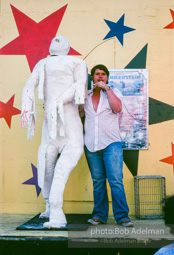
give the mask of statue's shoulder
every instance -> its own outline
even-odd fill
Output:
[[[83,60],[79,57],[78,57],[67,55],[66,57],[68,61],[72,61],[74,63],[78,64],[84,62],[84,60]]]
[[[36,70],[44,65],[45,65],[47,58],[42,58],[44,59],[39,60],[36,65],[35,64],[34,70]]]

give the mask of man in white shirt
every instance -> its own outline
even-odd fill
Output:
[[[108,69],[103,65],[96,65],[91,71],[91,77],[94,83],[94,86],[92,90],[88,91],[88,96],[85,102],[84,111],[85,109],[85,133],[84,137],[85,143],[85,153],[93,181],[94,207],[92,214],[92,218],[87,221],[95,226],[101,223],[106,223],[108,216],[109,204],[106,183],[106,178],[108,179],[111,189],[113,213],[117,223],[127,227],[131,227],[134,226],[128,216],[129,209],[127,203],[123,183],[122,181],[123,175],[122,169],[123,165],[123,153],[119,131],[119,113],[122,109],[121,92],[117,89],[110,89],[107,84],[109,73]]]

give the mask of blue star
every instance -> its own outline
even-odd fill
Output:
[[[38,184],[38,182],[37,169],[32,163],[31,165],[32,167],[33,177],[29,179],[23,183],[21,184],[35,185],[37,194],[37,198],[38,197],[41,191],[41,189]]]
[[[106,20],[105,21],[108,26],[109,26],[110,30],[108,34],[107,34],[103,40],[106,39],[116,36],[118,40],[119,40],[122,45],[123,45],[123,36],[124,34],[132,31],[136,29],[134,29],[126,26],[124,26],[124,15],[126,14],[123,14],[121,18],[117,21],[117,23]]]

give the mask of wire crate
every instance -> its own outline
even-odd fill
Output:
[[[166,196],[166,192],[165,177],[164,177],[157,175],[149,175],[145,176],[135,176],[134,179],[134,185],[135,205],[135,216],[140,219],[157,219],[162,218],[164,217],[163,212],[163,210],[164,200]]]

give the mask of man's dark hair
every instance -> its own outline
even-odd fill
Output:
[[[95,66],[91,69],[91,76],[93,76],[95,72],[96,69],[99,69],[104,71],[107,75],[108,78],[109,76],[109,71],[106,66],[102,65],[103,64],[99,64]]]
[[[171,233],[174,234],[174,195],[173,195],[171,196],[170,196],[165,199],[164,208],[163,207],[164,213],[164,218],[165,224],[169,226],[171,230]]]

